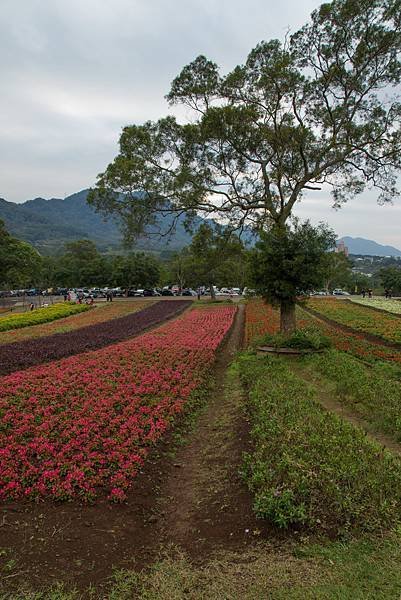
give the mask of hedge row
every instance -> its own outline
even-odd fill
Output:
[[[281,359],[258,357],[252,354],[245,354],[239,360],[239,368],[242,380],[249,394],[254,451],[246,457],[244,473],[249,486],[255,495],[254,508],[258,516],[269,520],[280,527],[301,526],[334,534],[347,532],[380,530],[394,525],[399,520],[401,512],[401,462],[375,443],[367,439],[364,432],[323,409],[315,399],[313,389],[291,372],[287,364]]]
[[[341,401],[355,410],[378,429],[393,434],[400,442],[401,438],[401,368],[397,365],[382,363],[377,363],[371,367],[367,367],[357,359],[343,352],[332,350],[326,353],[310,356],[304,361],[307,366],[330,380],[334,385],[335,392]]]
[[[0,332],[46,323],[72,315],[89,310],[91,306],[83,304],[79,304],[68,302],[64,302],[45,307],[39,308],[28,312],[15,314],[7,317],[0,318]]]

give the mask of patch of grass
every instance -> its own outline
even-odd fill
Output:
[[[294,547],[278,550],[265,543],[237,554],[221,551],[206,564],[193,565],[186,555],[176,548],[167,549],[156,564],[136,574],[131,571],[121,571],[116,573],[112,589],[108,597],[112,600],[125,600],[136,598],[143,600],[246,600],[264,599],[283,600],[398,600],[401,592],[401,545],[397,533],[384,538],[364,539],[347,543],[329,543],[325,545],[299,544]]]
[[[378,363],[369,368],[353,357],[342,352],[332,350],[326,354],[310,356],[304,359],[304,364],[326,377],[334,384],[335,392],[341,401],[355,409],[378,429],[394,435],[399,442],[401,438],[401,399],[400,366],[386,363]]]
[[[242,381],[248,389],[254,451],[246,456],[244,476],[255,497],[254,508],[258,516],[269,520],[279,527],[302,526],[316,531],[339,535],[355,532],[390,529],[401,517],[401,463],[388,452],[366,438],[364,432],[323,409],[314,398],[314,391],[301,379],[292,373],[284,361],[276,358],[260,357],[248,352],[238,359]]]
[[[173,547],[166,548],[156,563],[138,572],[127,570],[117,570],[112,578],[107,592],[91,588],[85,596],[57,584],[46,591],[34,593],[25,588],[10,595],[0,595],[0,600],[80,600],[84,597],[93,600],[204,600],[387,600],[399,600],[401,593],[401,538],[395,532],[383,538],[364,538],[346,543],[334,542],[323,544],[300,543],[279,549],[264,542],[237,553],[220,551],[205,564],[193,564],[183,552]]]

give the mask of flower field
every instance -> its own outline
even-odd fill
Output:
[[[203,381],[215,357],[215,352],[233,323],[236,309],[232,307],[217,307],[207,310],[195,309],[147,334],[103,349],[68,358],[58,362],[14,373],[0,379],[0,498],[5,499],[38,499],[69,500],[75,498],[89,502],[105,491],[111,501],[122,501],[149,449],[170,426],[176,415],[180,413],[191,394]]]
[[[90,310],[90,306],[83,304],[76,304],[69,302],[62,302],[46,307],[39,308],[31,311],[0,317],[0,332],[7,331],[13,329],[23,328],[53,321]]]
[[[83,327],[100,323],[135,312],[149,305],[151,301],[124,301],[96,304],[88,311],[82,312],[50,322],[2,332],[0,332],[0,344],[8,343],[41,337],[58,333],[63,333]]]
[[[354,303],[375,308],[392,313],[401,315],[401,302],[397,300],[381,298],[374,298],[370,299],[366,298],[352,297],[351,300]]]
[[[265,303],[260,299],[248,301],[246,308],[245,333],[245,340],[247,345],[254,339],[265,334],[273,334],[279,332],[280,319],[278,310],[273,308],[271,305]]]
[[[332,320],[366,334],[372,334],[380,337],[387,341],[392,342],[401,343],[401,322],[399,318],[393,315],[370,310],[360,305],[346,301],[331,298],[313,299],[308,299],[307,307]]]
[[[178,314],[191,305],[192,300],[179,300],[175,301],[160,301],[149,306],[138,312],[104,322],[84,327],[69,332],[56,334],[35,339],[0,345],[0,375],[4,375],[12,372],[69,356],[96,349],[112,344],[136,335],[148,327],[159,323]]]
[[[347,352],[365,361],[373,362],[378,361],[388,361],[401,364],[401,351],[381,345],[379,342],[375,343],[367,341],[362,334],[346,333],[335,327],[318,320],[297,306],[297,323],[300,328],[313,326],[319,328],[323,334],[331,339],[335,348],[342,351]],[[246,305],[246,341],[248,344],[254,339],[267,333],[272,334],[279,332],[279,311],[268,305],[264,304],[261,300],[253,300]]]

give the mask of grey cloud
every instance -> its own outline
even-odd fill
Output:
[[[46,197],[63,196],[93,184],[97,175],[116,154],[119,134],[122,126],[160,117],[169,111],[164,98],[171,81],[184,65],[201,53],[216,61],[225,71],[244,61],[249,50],[263,39],[282,38],[288,29],[295,30],[305,22],[311,11],[320,4],[319,0],[183,0],[112,0],[2,0],[0,12],[0,64],[3,85],[0,97],[0,196],[17,202],[40,195]],[[380,228],[376,239],[401,245],[400,235],[394,229],[392,209],[377,208],[369,198],[369,210],[364,209],[362,202],[351,203],[337,215],[329,210],[330,200],[324,195],[317,200],[308,197],[299,207],[299,214],[332,222],[340,233],[373,237]]]

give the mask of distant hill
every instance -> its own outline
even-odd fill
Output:
[[[121,236],[117,221],[111,218],[106,220],[87,204],[86,200],[89,190],[84,190],[62,199],[53,198],[48,200],[38,198],[19,204],[0,199],[0,217],[5,223],[8,230],[11,234],[32,244],[43,254],[52,254],[61,250],[66,242],[81,239],[89,239],[95,242],[100,251],[121,249]],[[159,253],[168,250],[172,251],[180,249],[191,242],[191,235],[185,230],[182,217],[178,223],[175,233],[170,239],[155,237],[139,240],[135,249],[147,250]],[[165,217],[160,225],[163,231],[167,231],[172,220]]]
[[[43,254],[52,254],[61,252],[66,242],[82,239],[89,239],[96,243],[101,252],[121,250],[121,235],[117,220],[111,218],[106,220],[87,204],[86,200],[89,190],[83,190],[63,199],[54,198],[50,199],[36,198],[20,204],[13,203],[0,198],[0,217],[5,223],[8,231],[13,235],[32,244]],[[180,217],[173,236],[161,238],[153,236],[149,239],[140,239],[136,245],[136,249],[154,252],[158,254],[178,250],[189,244],[192,236],[184,228],[184,217]],[[352,254],[376,256],[401,256],[401,251],[391,246],[381,245],[369,239],[346,237],[341,238]],[[164,217],[159,225],[162,231],[168,231],[172,217]],[[195,223],[195,230],[204,219],[198,218]],[[249,242],[252,236],[249,232],[245,237]]]
[[[383,245],[379,244],[375,241],[362,238],[354,238],[346,236],[340,239],[339,241],[343,241],[348,248],[350,254],[355,254],[371,256],[392,256],[396,257],[401,256],[401,250],[391,246]]]

